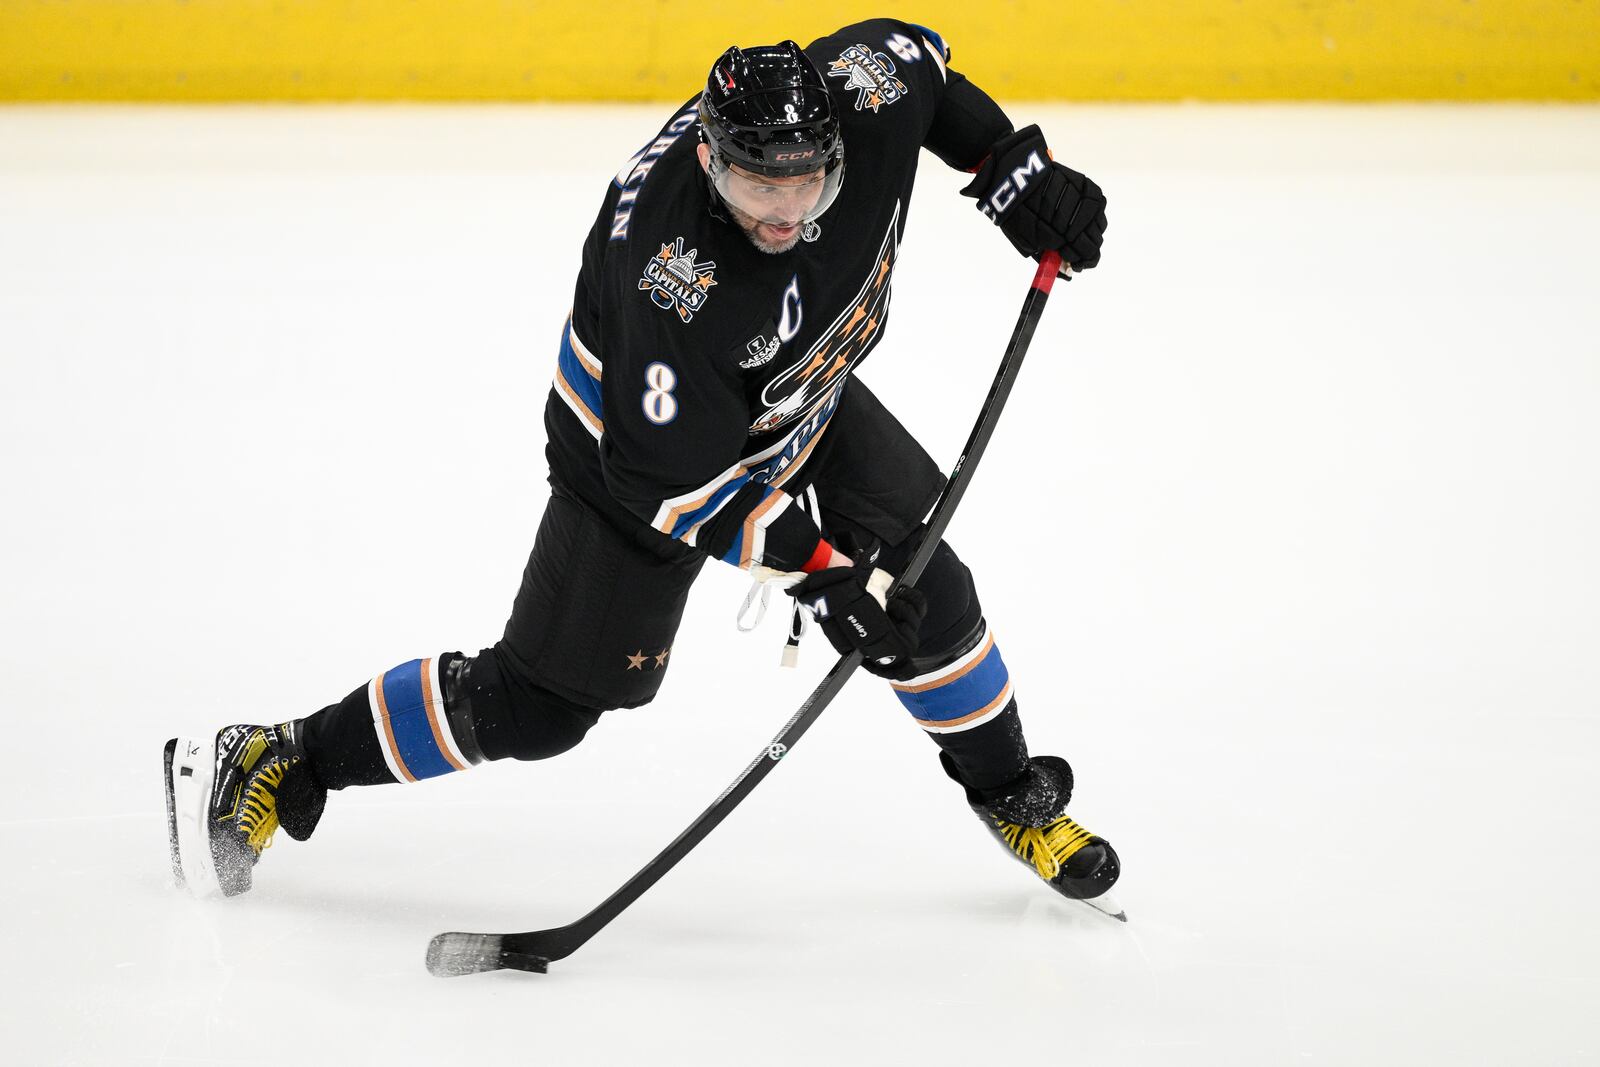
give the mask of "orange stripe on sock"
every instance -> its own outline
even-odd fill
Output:
[[[992,702],[979,710],[955,719],[941,721],[917,719],[918,724],[926,728],[945,729],[969,723],[995,712],[1009,702],[1012,695],[1012,687],[1009,683]]]
[[[439,717],[444,710],[436,705],[433,698],[431,672],[435,659],[423,659],[421,665],[421,688],[426,716],[437,748],[446,761],[457,771],[464,770],[465,766],[454,758],[444,738]]]
[[[388,747],[393,756],[395,765],[399,768],[406,781],[415,783],[418,779],[410,772],[396,742],[385,699],[383,682],[387,671],[378,676],[374,684],[374,691],[382,721]]]
[[[920,685],[908,686],[892,683],[892,688],[900,692],[911,693],[919,693],[952,683],[974,669],[986,659],[993,647],[994,637],[992,631],[988,636],[982,650],[959,670]]]

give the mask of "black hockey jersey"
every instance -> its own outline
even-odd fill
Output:
[[[841,193],[807,239],[781,255],[762,252],[731,222],[714,216],[698,156],[697,97],[680,107],[654,138],[617,173],[588,238],[546,414],[552,474],[581,495],[608,494],[648,526],[733,564],[792,571],[825,557],[814,521],[790,504],[806,463],[826,433],[853,371],[882,339],[888,323],[892,282],[921,148],[927,146],[952,166],[971,169],[1011,126],[991,100],[947,66],[950,52],[936,32],[911,24],[880,18],[846,27],[804,49],[825,76],[841,112],[845,171]]]

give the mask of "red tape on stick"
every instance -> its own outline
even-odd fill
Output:
[[[1050,251],[1042,255],[1036,275],[1032,284],[1034,288],[1039,290],[1046,294],[1050,293],[1058,276],[1061,263],[1061,255],[1055,251]]]

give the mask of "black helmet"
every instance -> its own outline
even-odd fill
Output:
[[[834,201],[843,178],[843,149],[838,108],[818,69],[793,40],[749,49],[729,48],[713,66],[699,104],[702,140],[711,148],[710,175],[714,191],[727,200],[731,165],[767,178],[789,178],[821,171],[824,189],[815,206],[804,215],[807,220],[817,217]]]

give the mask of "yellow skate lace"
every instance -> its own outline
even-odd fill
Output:
[[[1025,861],[1032,864],[1041,878],[1048,881],[1054,878],[1068,859],[1088,843],[1092,835],[1071,819],[1063,816],[1044,827],[1026,827],[995,818],[995,825],[1013,851]]]
[[[280,824],[276,809],[276,791],[283,781],[288,765],[282,761],[276,760],[252,777],[243,797],[237,821],[237,829],[246,836],[246,842],[257,856],[272,844],[272,838]]]

